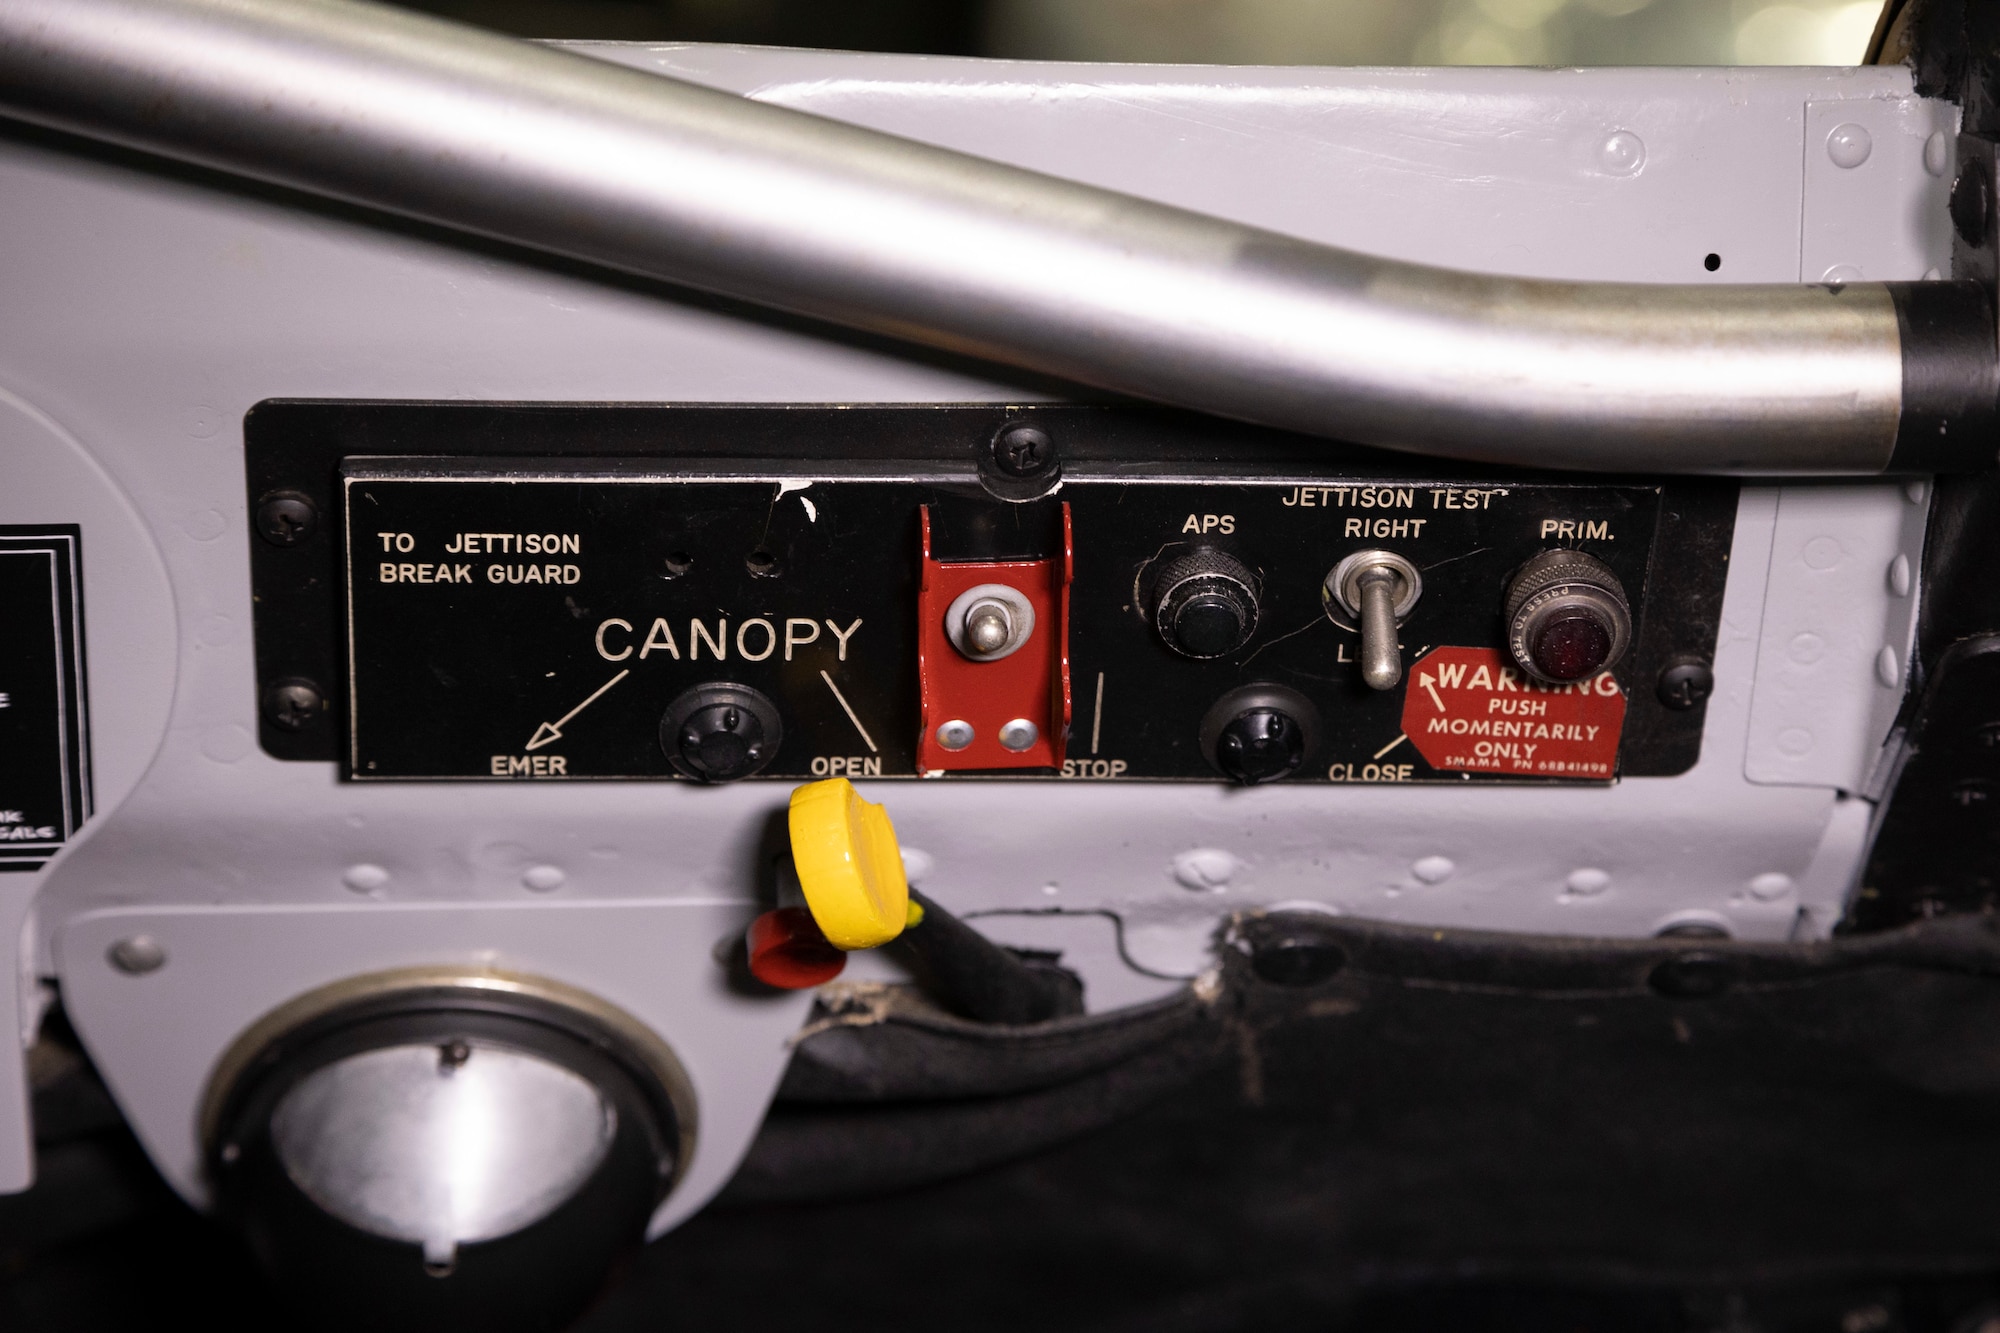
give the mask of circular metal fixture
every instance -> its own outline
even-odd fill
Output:
[[[935,732],[938,745],[949,751],[960,751],[970,746],[975,738],[975,730],[970,723],[961,719],[952,719],[940,724]]]
[[[1554,548],[1531,558],[1510,580],[1504,605],[1509,651],[1515,662],[1534,679],[1551,684],[1571,684],[1614,666],[1628,650],[1632,635],[1631,612],[1620,580],[1602,561],[1578,551]]]
[[[948,639],[962,655],[975,662],[998,661],[1021,649],[1033,636],[1036,620],[1034,606],[1024,593],[1008,584],[990,583],[975,586],[959,594],[948,606],[943,621]]]
[[[677,1060],[648,1028],[592,996],[543,979],[448,970],[409,970],[355,979],[300,998],[259,1023],[227,1052],[211,1084],[202,1123],[221,1212],[240,1224],[282,1285],[333,1326],[384,1328],[468,1326],[505,1330],[560,1326],[591,1297],[620,1255],[641,1244],[647,1220],[672,1185],[692,1146],[694,1101]]]
[[[727,782],[754,775],[769,763],[782,744],[783,728],[777,707],[767,696],[747,686],[727,683],[706,683],[684,692],[669,705],[660,725],[660,743],[671,764],[684,775],[706,782]]]
[[[1163,641],[1171,650],[1190,658],[1207,659],[1225,656],[1246,644],[1255,632],[1259,615],[1257,576],[1244,563],[1219,550],[1202,547],[1174,559],[1161,570],[1155,582],[1154,624]]]
[[[425,1264],[433,1271],[452,1267],[459,1246],[508,1236],[545,1216],[578,1191],[610,1152],[619,1122],[614,1106],[591,1080],[542,1056],[485,1040],[453,1038],[440,1043],[412,1042],[355,1053],[319,1067],[281,1095],[271,1115],[270,1133],[277,1158],[292,1182],[325,1211],[362,1232],[421,1245]]]
[[[1279,685],[1254,685],[1231,691],[1220,698],[1205,715],[1199,734],[1200,749],[1210,764],[1231,779],[1246,786],[1284,779],[1302,768],[1319,748],[1320,720],[1316,707],[1297,691]]]

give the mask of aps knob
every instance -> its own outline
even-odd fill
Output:
[[[1189,658],[1206,659],[1224,656],[1243,646],[1253,636],[1259,617],[1257,577],[1244,563],[1221,551],[1203,546],[1174,559],[1161,570],[1155,585],[1154,623],[1163,641],[1172,650]]]
[[[1508,585],[1505,604],[1508,647],[1515,662],[1530,676],[1545,683],[1564,684],[1582,680],[1616,664],[1628,650],[1633,632],[1629,604],[1619,579],[1602,561],[1578,551],[1557,548],[1534,556],[1514,574]]]

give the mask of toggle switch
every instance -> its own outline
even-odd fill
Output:
[[[1063,767],[1071,707],[1068,648],[1070,583],[1072,575],[1070,509],[1061,503],[1045,557],[1033,559],[945,560],[933,554],[931,508],[920,509],[920,577],[917,612],[917,669],[920,703],[916,766],[925,775],[953,771]]]
[[[959,594],[947,608],[944,620],[946,635],[953,646],[965,657],[976,662],[995,662],[1009,656],[1031,641],[1037,620],[1032,601],[1019,589],[1007,583],[981,583]]]
[[[1414,608],[1422,593],[1422,577],[1406,558],[1383,550],[1368,550],[1348,555],[1326,578],[1322,590],[1330,612],[1336,607],[1358,623],[1361,636],[1360,664],[1363,681],[1374,690],[1389,690],[1403,677],[1397,629]]]

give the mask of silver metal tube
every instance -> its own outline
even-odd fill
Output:
[[[1421,453],[1512,464],[1604,470],[1838,474],[1882,471],[1896,444],[1904,381],[1896,299],[1883,285],[1734,287],[1564,283],[1483,276],[1369,257],[1014,168],[537,45],[351,0],[0,0],[0,111],[36,122],[730,296],[1125,393],[1263,424]]]

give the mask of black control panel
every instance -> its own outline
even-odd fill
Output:
[[[91,811],[91,781],[83,627],[80,530],[74,525],[0,526],[0,872],[38,870],[74,835]]]
[[[1685,770],[1696,757],[1736,497],[1730,483],[1468,472],[1151,409],[1067,406],[751,407],[526,406],[271,402],[247,420],[263,741],[279,757],[339,761],[350,780],[505,781],[855,777],[1368,782],[1593,782]]]

